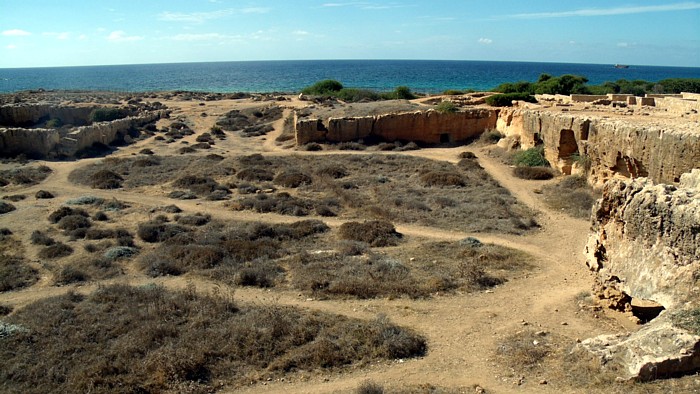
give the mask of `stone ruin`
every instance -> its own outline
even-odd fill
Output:
[[[595,294],[609,307],[631,314],[633,319],[651,320],[637,332],[619,335],[606,335],[582,341],[581,346],[601,358],[602,363],[622,367],[622,379],[651,380],[700,371],[700,331],[692,331],[679,326],[675,317],[685,313],[695,318],[694,325],[700,328],[700,168],[689,173],[682,175],[678,186],[656,184],[644,178],[625,181],[615,180],[608,182],[603,189],[603,195],[594,208],[592,220],[593,232],[588,241],[585,251],[588,268],[596,273]]]
[[[108,145],[120,141],[129,142],[136,129],[168,115],[161,109],[130,108],[126,110],[127,116],[112,121],[91,123],[90,118],[92,111],[101,107],[91,106],[69,106],[49,104],[9,104],[0,106],[0,156],[9,157],[20,155],[36,158],[50,158],[73,157],[79,152],[90,148],[96,144]],[[52,120],[55,122],[55,127],[48,126]]]

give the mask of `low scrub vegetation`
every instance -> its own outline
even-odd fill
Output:
[[[591,215],[591,211],[596,200],[600,197],[600,193],[592,188],[588,183],[585,177],[581,176],[567,176],[557,183],[552,185],[548,185],[542,188],[542,195],[546,204],[552,209],[563,212],[573,217],[583,219],[589,219]]]
[[[384,319],[365,322],[328,314],[304,312],[291,308],[267,307],[238,307],[229,296],[199,294],[192,288],[182,292],[172,292],[157,286],[133,287],[122,285],[104,286],[87,296],[72,293],[35,302],[7,318],[7,322],[21,328],[0,342],[0,378],[7,390],[28,393],[51,392],[90,392],[94,393],[135,392],[213,392],[223,383],[235,386],[279,376],[289,372],[339,368],[353,363],[423,356],[428,348],[423,338]]]
[[[554,178],[554,171],[549,167],[536,166],[532,167],[526,166],[518,166],[513,169],[513,174],[517,177],[521,179],[532,180],[548,180]]]
[[[518,151],[514,153],[511,159],[512,163],[517,166],[538,167],[548,167],[549,163],[546,159],[544,155],[544,146],[540,146],[524,150]]]
[[[532,103],[536,103],[538,101],[532,95],[525,93],[503,93],[489,96],[485,100],[487,104],[492,106],[499,107],[509,107],[513,105],[513,101],[523,101]]]
[[[324,96],[336,98],[348,102],[360,102],[384,100],[409,100],[417,98],[408,86],[399,86],[390,92],[377,92],[365,89],[349,88],[344,87],[341,83],[335,80],[323,80],[303,89],[301,94],[315,96]]]
[[[348,222],[343,224],[339,229],[339,238],[346,240],[363,242],[375,247],[396,246],[401,238],[401,234],[397,232],[393,224],[388,222],[375,220],[361,223],[357,222]]]
[[[125,110],[118,108],[95,108],[90,114],[88,119],[92,122],[100,122],[111,121],[123,118],[129,115]]]
[[[22,185],[31,185],[40,183],[50,175],[52,171],[49,166],[41,165],[39,166],[24,166],[16,168],[0,170],[0,186],[4,186],[9,184]]]

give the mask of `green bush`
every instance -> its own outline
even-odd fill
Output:
[[[456,105],[451,101],[447,100],[448,101],[443,101],[438,104],[435,108],[437,112],[444,113],[454,113],[458,111],[458,109]]]
[[[126,111],[118,108],[96,108],[90,113],[89,118],[91,122],[100,122],[111,121],[123,118],[127,116]]]
[[[382,99],[382,97],[377,93],[373,91],[364,89],[344,88],[339,91],[333,95],[342,100],[348,102],[375,101]]]
[[[49,128],[59,128],[64,125],[63,121],[61,119],[57,118],[53,118],[46,122],[46,127]]]
[[[329,79],[320,81],[311,86],[304,88],[302,91],[303,94],[312,95],[327,95],[336,93],[342,90],[343,86],[339,81]]]
[[[410,88],[406,86],[400,86],[395,89],[393,93],[396,99],[400,99],[411,100],[416,98],[416,96],[412,93]]]
[[[514,165],[521,166],[527,166],[531,167],[544,166],[549,166],[550,164],[546,159],[544,155],[544,148],[541,146],[517,152],[512,159]]]
[[[503,94],[498,94],[487,97],[485,101],[489,105],[499,107],[512,106],[512,101],[517,100],[524,101],[532,103],[536,103],[537,101],[533,96],[527,93],[505,93]]]

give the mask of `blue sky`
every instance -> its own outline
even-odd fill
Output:
[[[424,59],[525,61],[684,66],[700,67],[700,1],[589,1],[455,0],[369,1],[259,0],[255,1],[219,0],[0,0],[0,68],[217,61],[314,59]]]

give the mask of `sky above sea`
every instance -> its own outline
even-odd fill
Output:
[[[700,2],[695,1],[523,0],[478,1],[474,0],[392,1],[242,0],[51,0],[0,0],[0,68],[265,60],[326,59],[427,59],[516,61],[700,67]]]

